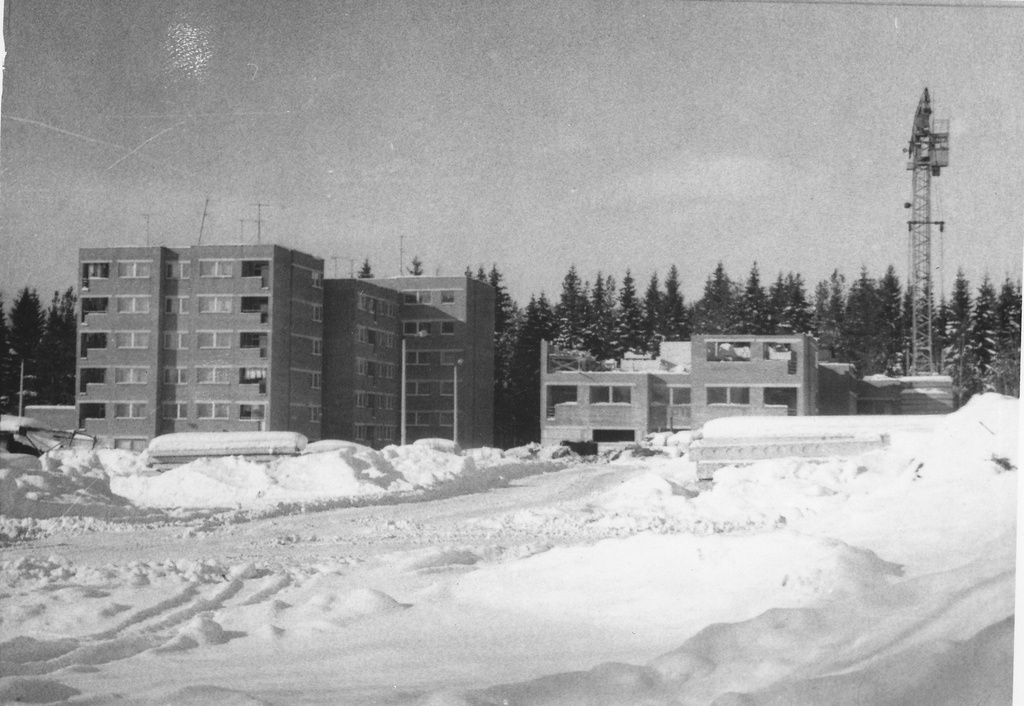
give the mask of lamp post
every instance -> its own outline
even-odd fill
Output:
[[[407,372],[406,368],[407,364],[407,338],[403,335],[401,342],[401,409],[400,432],[400,444],[405,445],[407,441],[407,388]],[[427,332],[423,330],[417,330],[415,336],[421,338],[426,336]]]
[[[456,360],[453,366],[453,441],[458,444],[458,370],[463,361],[461,358]]]

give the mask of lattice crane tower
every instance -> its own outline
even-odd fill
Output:
[[[909,147],[906,151],[909,155],[907,169],[912,171],[912,201],[904,205],[911,210],[911,218],[908,222],[909,236],[909,284],[912,294],[912,346],[908,375],[936,374],[937,366],[932,350],[933,332],[933,318],[932,253],[931,240],[932,226],[937,225],[942,232],[946,223],[932,220],[931,197],[931,177],[940,175],[941,168],[948,166],[949,152],[949,120],[933,120],[929,93],[926,87],[916,110]]]

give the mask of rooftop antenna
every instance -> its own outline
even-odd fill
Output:
[[[146,225],[146,246],[149,247],[150,245],[150,220],[151,216],[157,214],[151,213],[141,213],[142,217],[145,219]]]
[[[269,204],[258,203],[254,205],[257,207],[257,217],[256,221],[257,225],[257,244],[261,243],[261,225],[262,221],[261,214],[261,210],[263,206],[269,206]]]
[[[402,276],[404,264],[404,235],[400,235],[400,243],[399,264],[398,275]]]
[[[197,245],[201,245],[202,237],[210,198],[211,197],[207,196],[202,217],[198,241]]]

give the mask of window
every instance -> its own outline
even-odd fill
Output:
[[[147,384],[149,379],[149,369],[146,367],[116,367],[114,370],[115,374],[114,378],[115,384],[131,384],[135,385],[142,384]]]
[[[233,260],[199,260],[199,274],[201,278],[228,278],[233,276]]]
[[[239,419],[244,420],[261,420],[265,419],[265,404],[243,403],[239,405]]]
[[[317,356],[322,356],[322,339],[312,339],[312,355]]]
[[[148,445],[148,440],[143,438],[128,437],[130,438],[114,438],[113,443],[113,448],[119,450],[124,450],[136,452],[140,452],[145,451]]]
[[[163,406],[163,419],[174,420],[187,419],[187,403],[183,402],[165,402]]]
[[[182,350],[188,348],[188,333],[184,331],[170,331],[164,333],[164,350]]]
[[[184,280],[190,278],[191,265],[191,261],[179,261],[166,263],[166,278],[170,280]]]
[[[751,359],[751,350],[752,344],[749,342],[707,342],[706,347],[707,361],[712,362],[733,362],[738,361],[749,362]]]
[[[79,378],[80,392],[85,393],[89,384],[104,384],[106,376],[106,368],[88,368],[84,367],[80,369]]]
[[[82,403],[79,407],[81,419],[106,419],[106,403]]]
[[[429,365],[436,364],[437,360],[437,355],[435,351],[407,351],[407,365]]]
[[[440,292],[440,304],[451,304],[455,303],[455,298],[456,294],[454,290],[445,290]]]
[[[82,321],[86,321],[86,316],[90,314],[106,314],[108,311],[109,301],[109,297],[82,297],[81,301]]]
[[[792,345],[788,343],[765,343],[763,348],[765,360],[771,360],[788,361],[792,358],[793,352]]]
[[[440,333],[443,335],[455,335],[455,323],[451,321],[445,321],[440,323]]]
[[[220,314],[231,313],[233,309],[232,297],[229,295],[202,295],[197,297],[197,309],[200,314]]]
[[[259,297],[253,296],[241,297],[240,308],[241,313],[256,313],[260,314],[260,323],[267,324],[269,319],[269,298],[264,296]]]
[[[188,296],[169,296],[165,298],[165,313],[170,314],[188,314]]]
[[[254,384],[258,385],[258,390],[259,394],[266,394],[267,388],[267,369],[262,367],[244,367],[239,369],[239,384],[244,384],[249,385]]]
[[[670,405],[691,405],[691,388],[687,387],[674,387],[670,389]]]
[[[141,419],[146,417],[147,413],[147,406],[145,402],[118,402],[114,404],[114,418],[123,419]]]
[[[412,410],[406,412],[406,422],[407,426],[430,426],[431,420],[431,413],[427,412],[411,411]]]
[[[363,424],[355,424],[355,439],[358,441],[366,441],[368,436],[367,429],[367,425]]]
[[[263,260],[244,260],[242,263],[242,271],[241,276],[246,278],[253,277],[262,277],[269,269],[269,261]]]
[[[215,366],[206,366],[202,367],[196,367],[196,383],[206,385],[218,385],[230,383],[231,368]]]
[[[188,369],[184,367],[164,367],[163,383],[169,385],[183,385],[188,383]]]
[[[130,314],[139,313],[149,313],[150,309],[149,304],[150,300],[148,296],[120,296],[116,298],[117,302],[117,312],[122,314],[126,313]]]
[[[119,349],[145,349],[149,347],[149,337],[150,335],[148,331],[126,331],[115,333],[115,347]]]
[[[311,389],[322,389],[322,374],[319,372],[311,372],[311,379],[310,383]]]
[[[117,270],[119,278],[127,278],[131,279],[138,278],[149,278],[151,275],[151,261],[119,261]]]
[[[231,331],[199,331],[197,334],[197,340],[198,348],[203,349],[225,349],[230,348]]]
[[[749,388],[745,387],[729,387],[707,386],[707,401],[708,405],[719,404],[744,405],[749,405]]]
[[[213,419],[229,419],[229,403],[225,402],[196,402],[196,413],[197,419],[202,419],[206,420]]]
[[[592,440],[596,443],[613,443],[632,442],[636,440],[636,432],[632,429],[593,429]]]
[[[323,289],[323,273],[318,271],[313,271],[311,277],[312,275],[312,284],[313,288],[318,289]]]
[[[110,262],[87,262],[82,265],[83,286],[88,286],[88,280],[93,279],[108,279],[110,274]]]
[[[356,391],[354,394],[354,405],[358,408],[370,408],[370,394],[364,391]]]
[[[258,332],[241,332],[239,335],[239,346],[243,349],[258,349],[260,358],[266,358],[268,354],[268,337],[266,333]]]
[[[431,394],[431,386],[430,382],[422,381],[406,381],[406,392],[407,396],[427,396]]]
[[[577,403],[578,399],[578,388],[574,385],[548,385],[548,404],[552,406],[560,404]]]
[[[787,408],[787,414],[790,416],[797,416],[798,400],[797,388],[793,387],[766,387],[763,391],[764,406],[783,406]]]
[[[406,335],[429,335],[431,332],[431,326],[430,322],[407,321],[403,323],[403,333]]]
[[[454,412],[443,411],[438,413],[438,425],[445,427],[452,427],[454,423]]]
[[[462,362],[462,358],[463,350],[452,350],[448,351],[440,351],[440,365],[460,365]]]
[[[310,421],[314,423],[319,423],[322,419],[322,407],[319,405],[310,405]]]
[[[606,403],[619,404],[631,404],[631,386],[590,386],[589,391],[589,402],[592,404],[602,404]]]
[[[322,305],[313,304],[312,309],[312,320],[315,322],[321,322],[323,319],[323,309]]]
[[[454,381],[445,380],[440,382],[440,396],[454,396]]]
[[[427,291],[407,291],[403,293],[403,300],[405,304],[431,304],[431,292]]]
[[[81,345],[82,357],[87,357],[90,349],[100,348],[104,349],[107,348],[107,333],[103,332],[101,333],[83,333],[81,336]]]

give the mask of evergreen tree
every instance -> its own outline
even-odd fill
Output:
[[[738,333],[756,335],[761,335],[771,333],[771,312],[767,293],[761,283],[756,260],[753,265],[745,287],[739,299],[736,314],[736,327]]]
[[[654,355],[658,355],[664,327],[664,298],[661,292],[657,272],[651,276],[642,304],[642,312],[643,344],[644,352]]]
[[[484,282],[488,281],[488,276],[483,266],[480,265],[475,276],[478,281]]]
[[[1021,286],[1019,281],[1015,284],[1007,277],[1002,285],[996,307],[998,327],[997,355],[992,368],[992,383],[998,393],[1020,397],[1021,348]]]
[[[999,332],[996,290],[987,274],[978,290],[974,305],[974,316],[970,333],[970,343],[979,381],[984,389],[992,389],[993,365],[996,361]]]
[[[881,372],[891,375],[900,375],[902,371],[902,362],[904,358],[904,349],[902,299],[902,289],[894,267],[890,265],[882,279],[878,284],[879,309],[879,331],[878,338]]]
[[[614,327],[614,282],[610,276],[606,279],[602,279],[602,273],[598,272],[594,287],[590,293],[590,301],[588,309],[588,322],[584,335],[584,346],[598,359],[605,360],[613,357],[612,339]]]
[[[813,320],[813,329],[818,337],[820,350],[827,351],[833,359],[844,360],[842,334],[844,323],[846,305],[845,278],[836,269],[828,280],[821,281],[816,287]]]
[[[789,305],[789,293],[786,282],[781,271],[780,271],[775,281],[769,288],[767,293],[770,330],[770,334],[777,335],[789,333],[786,317],[786,311]]]
[[[357,275],[358,278],[363,279],[368,279],[373,278],[373,274],[371,268],[368,258],[365,258],[362,266]]]
[[[628,268],[619,291],[618,307],[615,313],[615,323],[613,347],[615,358],[620,361],[628,352],[642,352],[644,347],[643,336],[643,315],[640,303],[637,297],[633,278]]]
[[[488,274],[488,283],[495,289],[494,320],[494,392],[493,427],[496,439],[500,445],[507,445],[515,435],[515,425],[516,391],[512,380],[513,374],[513,365],[521,317],[519,309],[503,284],[503,278],[495,263]]]
[[[955,403],[958,408],[963,405],[972,394],[979,389],[980,383],[976,375],[976,367],[970,342],[970,335],[973,328],[973,303],[971,297],[969,283],[962,270],[958,270],[949,304],[946,308],[946,317],[944,337],[947,344],[942,356],[942,371],[952,378]]]
[[[26,392],[24,404],[35,403],[38,393],[40,368],[39,351],[45,327],[45,316],[35,290],[25,286],[14,300],[10,315],[11,322],[8,334],[11,357],[10,375],[13,379],[8,382],[7,389],[11,390],[14,399],[10,407],[15,410],[19,407],[17,397],[20,383],[21,366],[24,362],[24,388]]]
[[[813,313],[807,295],[802,275],[790,272],[786,278],[785,284],[787,295],[787,301],[781,323],[786,333],[811,333],[813,329]]]
[[[846,308],[842,327],[843,353],[846,361],[854,364],[860,376],[871,375],[884,371],[885,363],[880,343],[879,334],[881,302],[875,281],[869,277],[867,269],[863,266],[860,276],[851,286],[846,302]]]
[[[54,292],[52,303],[46,317],[45,327],[39,352],[38,389],[39,393],[38,404],[71,405],[75,403],[76,351],[76,339],[77,329],[76,308],[77,300],[73,288],[69,287],[64,293]]]
[[[690,321],[684,299],[680,291],[679,275],[677,267],[673,264],[670,268],[665,283],[665,292],[663,310],[663,319],[661,335],[661,340],[682,341],[689,340],[691,333]]]
[[[723,264],[719,262],[713,274],[707,278],[702,298],[694,307],[694,317],[693,332],[703,334],[735,333],[736,288],[725,272]]]
[[[587,320],[586,316],[587,304],[582,285],[574,264],[568,272],[563,280],[560,298],[554,312],[557,330],[554,341],[555,345],[566,350],[584,350],[584,337]]]
[[[422,276],[424,272],[422,265],[423,264],[421,260],[418,256],[414,256],[411,262],[411,267],[406,269],[409,275],[416,276]]]
[[[541,340],[551,341],[556,337],[557,326],[554,312],[543,292],[537,298],[532,296],[521,318],[512,361],[509,382],[508,398],[511,409],[511,438],[505,438],[505,444],[517,445],[540,440]]]

